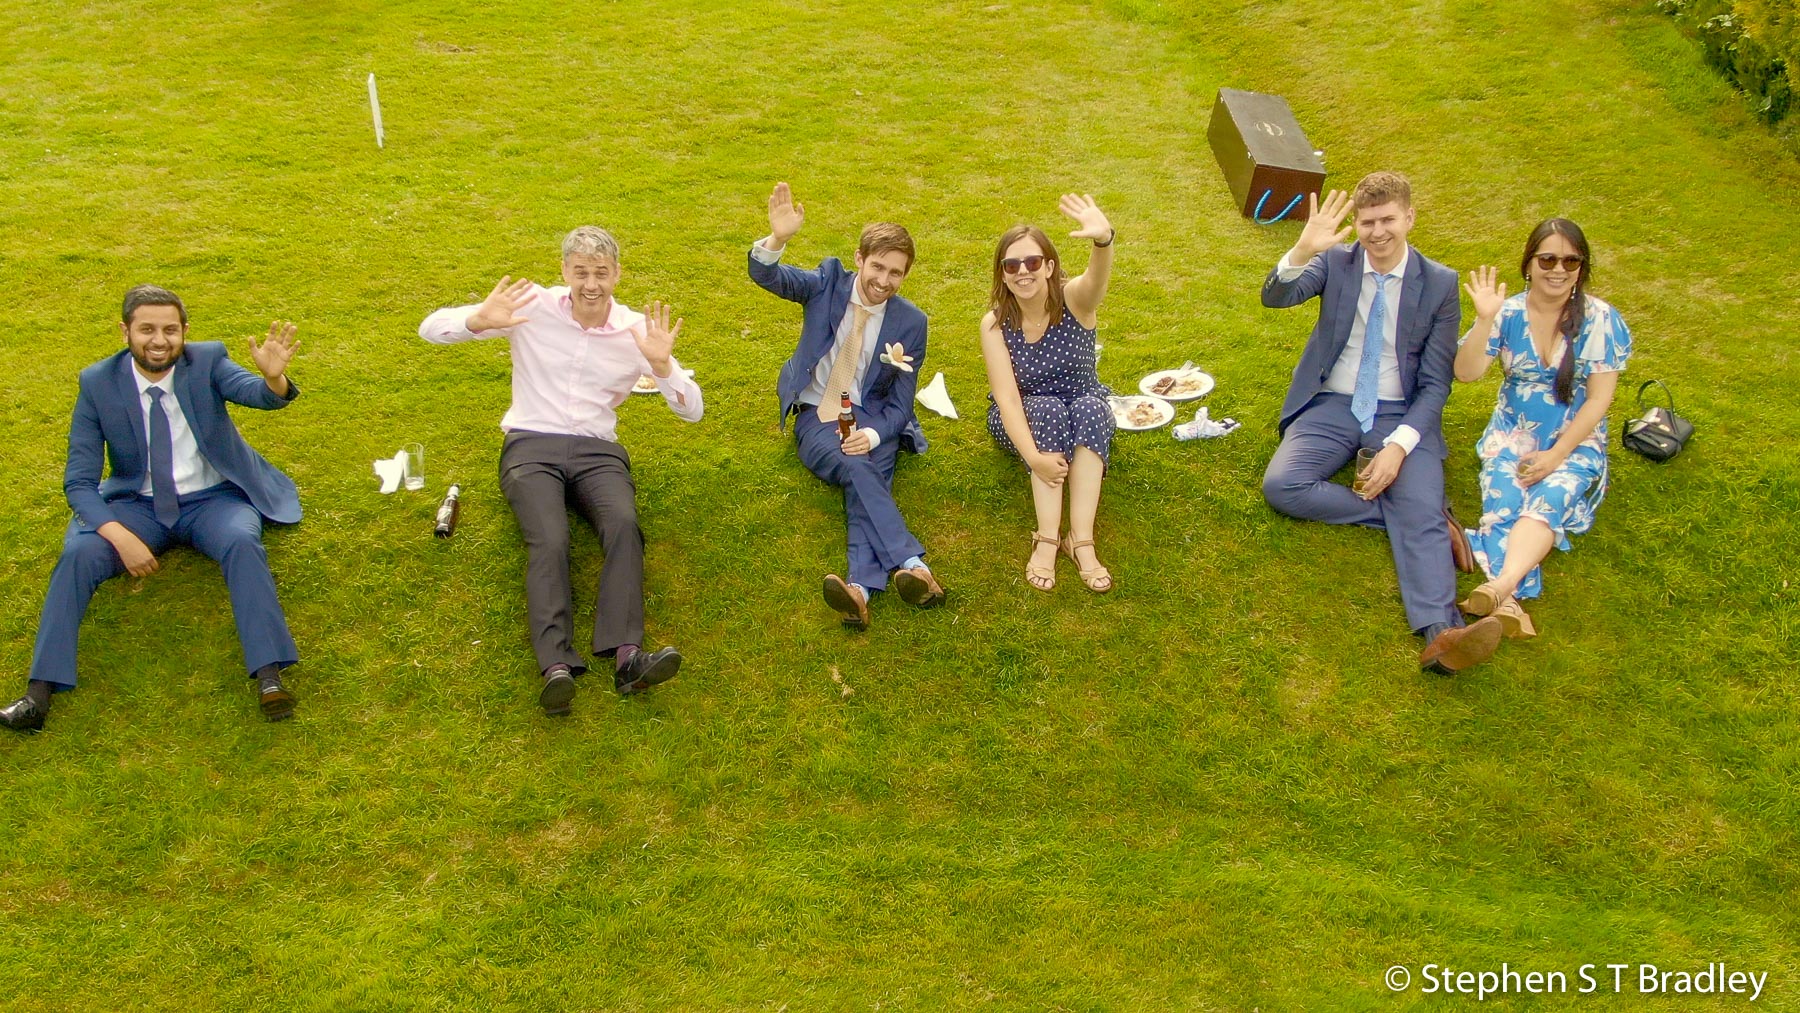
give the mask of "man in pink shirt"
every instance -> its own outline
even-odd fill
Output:
[[[614,657],[616,691],[628,695],[674,677],[682,660],[674,647],[643,651],[643,535],[638,525],[629,455],[616,439],[616,410],[641,376],[650,376],[670,409],[684,421],[699,421],[703,410],[701,391],[671,354],[682,321],[670,322],[670,308],[652,301],[641,315],[612,299],[620,274],[618,243],[606,230],[585,225],[567,234],[562,245],[562,287],[549,288],[504,276],[480,305],[439,309],[422,322],[420,336],[439,345],[501,336],[509,340],[513,369],[511,406],[501,422],[505,435],[500,460],[500,482],[518,521],[528,550],[527,601],[534,650],[543,681],[539,701],[548,716],[567,714],[575,691],[574,676],[586,670],[586,662],[572,646],[568,503],[578,506],[600,536],[604,554],[591,647],[596,657]]]

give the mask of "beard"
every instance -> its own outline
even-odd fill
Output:
[[[130,351],[132,357],[139,367],[147,373],[160,373],[169,370],[182,355],[179,349],[173,351],[164,362],[160,363],[155,362],[144,352],[133,346]]]

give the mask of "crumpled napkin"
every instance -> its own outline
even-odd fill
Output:
[[[407,454],[404,449],[390,459],[380,459],[373,462],[373,470],[382,483],[379,491],[383,494],[391,494],[398,489],[405,475],[407,464]]]
[[[1172,427],[1171,434],[1177,441],[1184,441],[1200,438],[1215,438],[1225,436],[1241,426],[1235,419],[1231,418],[1215,421],[1210,419],[1208,407],[1201,407],[1191,421]]]

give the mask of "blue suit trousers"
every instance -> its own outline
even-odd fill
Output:
[[[813,410],[804,408],[794,418],[794,429],[800,461],[817,477],[843,489],[847,526],[847,580],[873,592],[886,589],[889,572],[902,566],[908,558],[924,555],[924,547],[909,531],[890,491],[899,452],[899,437],[884,441],[867,455],[848,455],[842,451],[835,422],[821,423]]]
[[[118,520],[158,555],[173,545],[188,544],[218,563],[225,580],[248,673],[272,663],[285,667],[297,663],[298,655],[279,602],[261,536],[262,516],[237,487],[227,483],[181,497],[179,517],[171,527],[158,522],[151,499],[133,494],[108,503]],[[71,520],[60,559],[53,571],[39,626],[29,678],[52,683],[58,692],[75,687],[78,628],[94,593],[103,582],[127,571],[117,552],[105,538]]]

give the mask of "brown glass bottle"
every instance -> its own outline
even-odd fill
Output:
[[[454,533],[460,516],[459,485],[451,485],[445,498],[436,513],[434,531],[435,537],[442,539],[451,537]]]
[[[856,428],[856,420],[849,394],[846,390],[841,396],[841,406],[838,418],[838,425],[840,441],[846,440]]]

